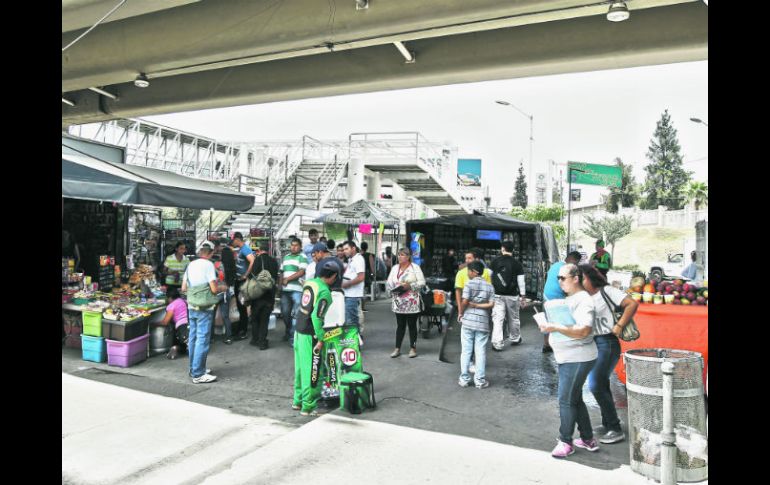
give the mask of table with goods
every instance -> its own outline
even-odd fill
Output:
[[[703,380],[705,384],[708,366],[708,282],[687,282],[681,279],[659,281],[646,279],[640,275],[631,279],[631,285],[627,291],[630,297],[640,303],[634,319],[640,334],[640,338],[632,342],[621,341],[621,353],[632,349],[661,348],[695,351],[703,355]],[[626,373],[622,357],[615,368],[620,382],[626,383]]]
[[[68,273],[65,283],[63,271],[62,312],[66,346],[82,349],[82,359],[95,362],[106,362],[110,365],[128,367],[146,359],[149,354],[149,326],[163,319],[166,301],[164,288],[157,285],[152,268],[141,264],[129,279],[129,283],[116,285],[111,291],[99,291],[99,285],[90,282],[87,276]]]

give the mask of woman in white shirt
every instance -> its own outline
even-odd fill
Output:
[[[392,297],[392,310],[396,315],[397,326],[396,337],[396,347],[390,356],[394,358],[400,356],[400,349],[408,324],[410,336],[410,345],[409,358],[417,357],[416,345],[417,333],[417,320],[421,312],[419,291],[426,285],[424,276],[420,267],[412,262],[410,249],[402,248],[398,252],[398,264],[393,266],[387,281],[387,287]]]
[[[589,414],[582,398],[582,387],[597,358],[597,348],[592,335],[594,319],[594,301],[581,285],[582,274],[575,264],[566,264],[559,269],[558,279],[560,287],[567,295],[565,301],[574,324],[565,324],[548,322],[540,326],[541,331],[551,334],[549,340],[557,362],[559,379],[558,390],[560,413],[560,425],[558,442],[551,455],[557,458],[563,458],[574,453],[574,446],[596,452],[599,448],[597,442],[594,438]],[[572,440],[576,423],[580,435],[580,439]]]
[[[586,290],[593,298],[595,307],[594,336],[598,351],[598,356],[595,364],[588,377],[589,387],[601,409],[603,430],[600,434],[599,442],[604,443],[616,443],[625,439],[619,420],[610,388],[609,379],[619,359],[621,351],[620,344],[618,337],[627,323],[634,315],[638,307],[638,303],[629,297],[625,292],[608,285],[602,273],[590,265],[580,265],[580,269],[583,274],[582,284]],[[613,315],[611,306],[620,306],[623,310],[623,314],[616,322]]]

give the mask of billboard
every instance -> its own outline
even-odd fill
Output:
[[[579,184],[622,187],[622,169],[617,166],[611,166],[568,161],[568,171],[571,175],[571,182],[574,184]]]
[[[458,159],[457,184],[461,186],[477,187],[481,187],[481,159]]]

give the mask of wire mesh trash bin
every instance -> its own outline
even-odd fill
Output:
[[[708,465],[705,405],[703,391],[703,360],[700,353],[690,351],[667,349],[633,349],[623,354],[627,377],[630,460],[632,470],[649,478],[661,480],[661,433],[663,426],[663,374],[661,368],[663,362],[674,363],[673,386],[673,411],[677,453],[676,462],[676,480],[684,482],[702,481],[708,478]]]

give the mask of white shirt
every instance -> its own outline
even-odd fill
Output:
[[[305,271],[305,281],[309,281],[311,279],[315,278],[316,262],[312,260],[311,261],[308,265]]]
[[[358,273],[365,273],[365,261],[361,254],[356,254],[348,263],[345,268],[343,280],[349,281],[355,279],[358,275]],[[346,297],[364,297],[364,279],[360,283],[351,286],[343,290]]]
[[[192,262],[188,265],[184,276],[189,287],[199,286],[204,284],[208,284],[212,281],[216,281],[217,279],[216,273],[214,265],[210,260],[199,258]]]
[[[611,310],[608,306],[600,291],[593,295],[595,314],[593,329],[594,335],[606,335],[612,333],[612,329],[615,324]],[[603,287],[609,299],[618,307],[627,295],[626,293],[609,285]]]

